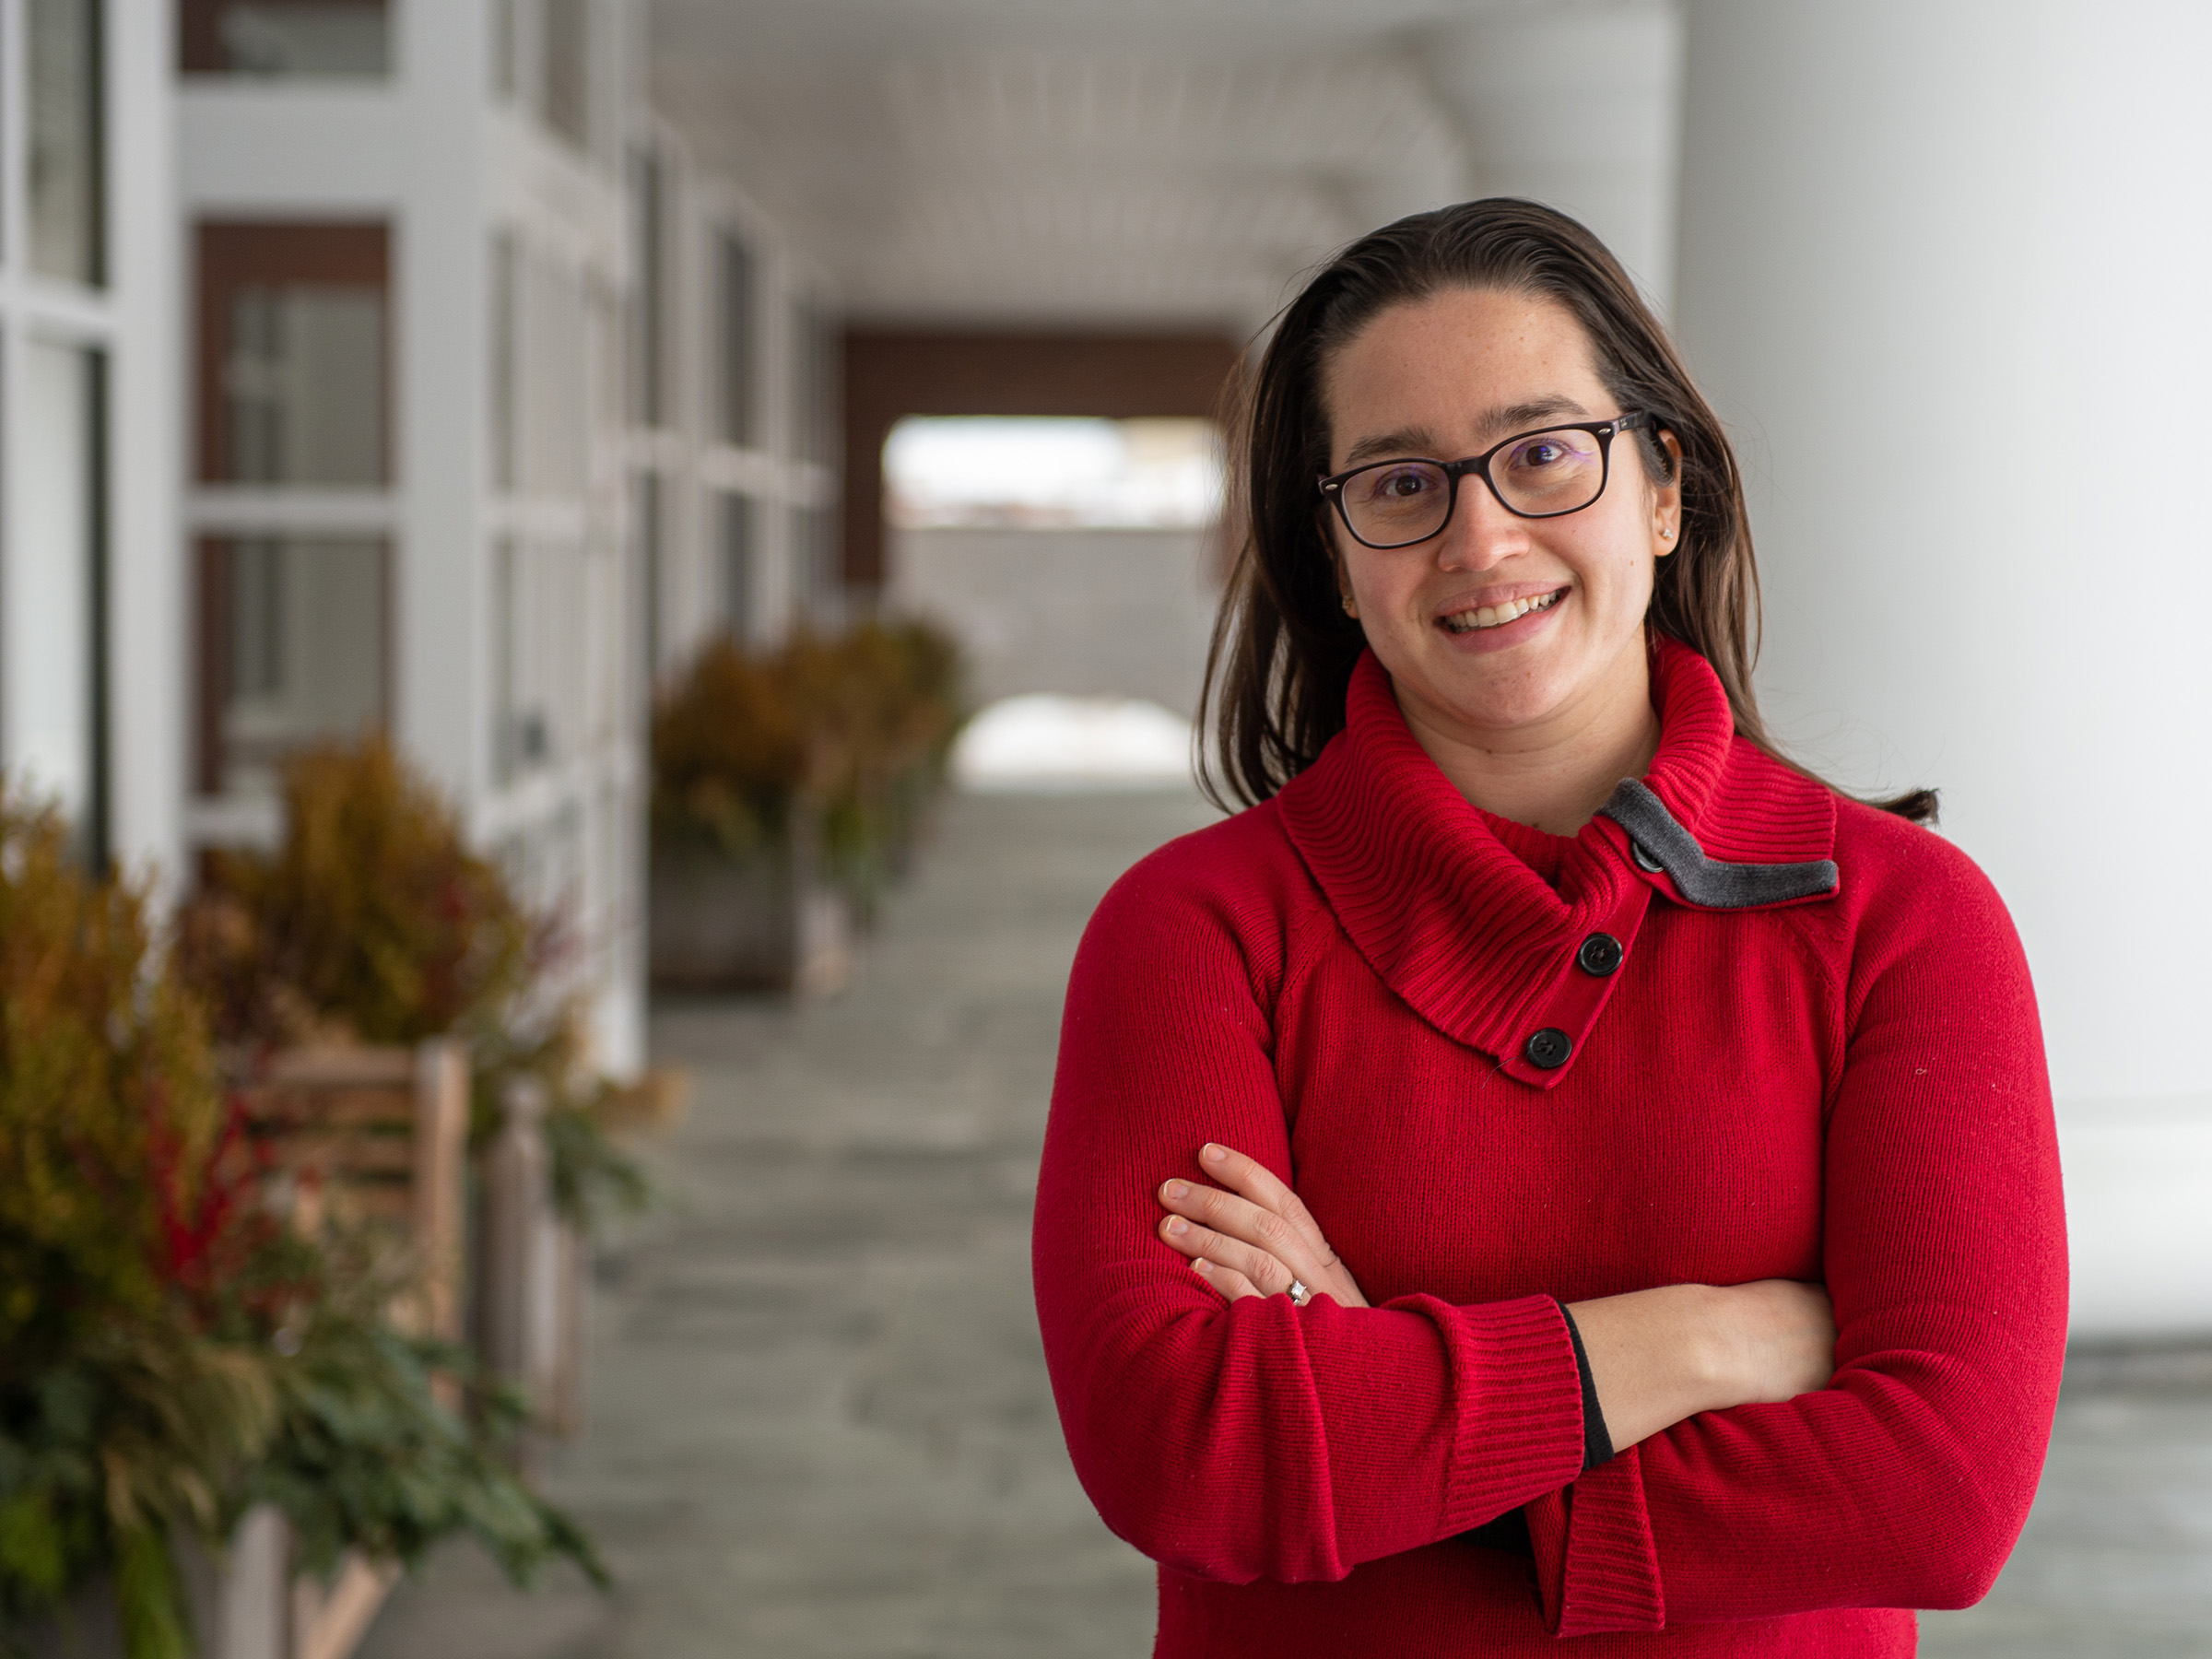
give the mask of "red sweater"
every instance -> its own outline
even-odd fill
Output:
[[[2066,1317],[2063,1216],[2048,1086],[2028,969],[2003,905],[1971,861],[1930,831],[1838,797],[1735,738],[1724,692],[1701,657],[1663,644],[1653,682],[1664,737],[1650,773],[1571,840],[1488,816],[1460,797],[1410,735],[1371,655],[1353,677],[1346,731],[1274,800],[1165,847],[1130,871],[1100,903],[1074,965],[1036,1209],[1033,1269],[1046,1354],[1074,1465],[1110,1527],[1159,1562],[1159,1655],[1441,1655],[1551,1653],[1555,1636],[1592,1636],[1578,1653],[1910,1654],[1915,1608],[1976,1601],[2004,1563],[2031,1501],[2054,1407]],[[1839,1324],[1835,1378],[1822,1392],[1692,1418],[1586,1473],[1577,1361],[1556,1303],[1682,1282],[1735,1284],[1775,1276],[1825,1283]],[[1160,1182],[1191,1175],[1209,1138],[1253,1154],[1297,1189],[1375,1306],[1256,1298],[1225,1305],[1155,1233]],[[1535,1561],[1480,1547],[1459,1535],[1525,1504]],[[1578,947],[1602,931],[1626,947],[1610,974],[1577,966]]]

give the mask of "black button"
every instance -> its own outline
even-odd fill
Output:
[[[1564,1031],[1556,1028],[1546,1028],[1530,1036],[1524,1047],[1524,1052],[1531,1064],[1547,1070],[1557,1069],[1566,1063],[1571,1053],[1572,1042]]]
[[[1616,971],[1623,959],[1623,947],[1618,940],[1605,932],[1594,932],[1583,940],[1577,952],[1575,961],[1582,971],[1594,977],[1606,977]]]
[[[1638,866],[1647,872],[1659,873],[1664,869],[1663,865],[1656,859],[1640,843],[1631,840],[1630,848],[1633,860]]]

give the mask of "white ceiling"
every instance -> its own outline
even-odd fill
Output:
[[[705,167],[726,174],[763,201],[831,272],[851,313],[877,321],[1256,326],[1284,300],[1298,273],[1342,241],[1405,212],[1500,188],[1543,196],[1586,217],[1647,281],[1665,288],[1678,27],[1665,0],[653,0],[654,101]]]

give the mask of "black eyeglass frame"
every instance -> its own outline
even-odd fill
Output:
[[[1479,477],[1501,508],[1518,518],[1539,520],[1570,515],[1595,504],[1609,485],[1610,441],[1618,433],[1657,428],[1657,418],[1652,412],[1635,411],[1605,421],[1557,423],[1512,434],[1480,454],[1448,463],[1428,457],[1406,456],[1371,462],[1317,480],[1320,493],[1334,504],[1347,531],[1360,545],[1378,550],[1393,550],[1418,545],[1444,533],[1455,513],[1460,480],[1469,473]],[[1524,512],[1505,500],[1488,469],[1491,458],[1514,444],[1549,431],[1577,430],[1591,434],[1600,445],[1601,480],[1592,498],[1573,508],[1541,513]],[[1446,476],[1449,492],[1445,516],[1434,530],[1406,541],[1382,545],[1368,540],[1353,526],[1343,493],[1346,483],[1365,472],[1413,463],[1435,466]]]

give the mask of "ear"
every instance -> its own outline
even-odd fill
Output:
[[[1679,543],[1682,511],[1682,490],[1683,455],[1679,441],[1671,430],[1661,429],[1657,435],[1671,462],[1671,479],[1654,488],[1653,501],[1653,526],[1654,557],[1664,558],[1675,551]]]

